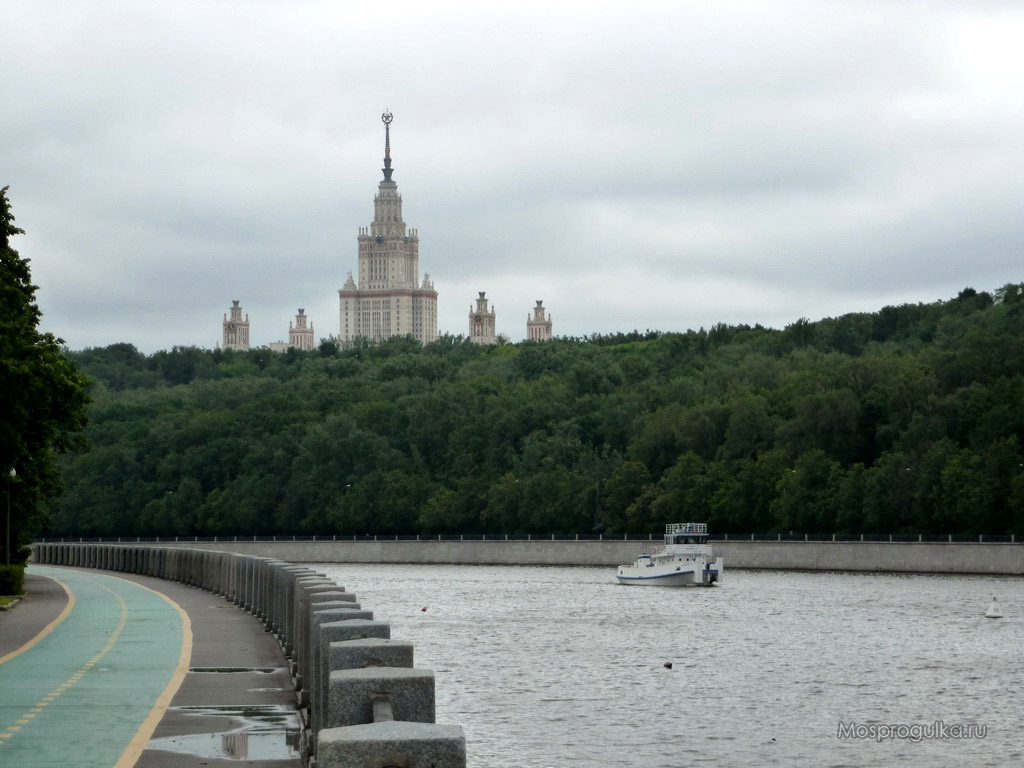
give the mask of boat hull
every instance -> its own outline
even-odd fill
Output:
[[[677,567],[673,565],[668,567],[646,566],[620,566],[616,575],[618,583],[632,585],[677,587],[683,586],[706,587],[716,585],[720,577],[720,570],[715,563],[710,567]]]

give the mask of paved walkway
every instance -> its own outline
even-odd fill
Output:
[[[50,566],[30,566],[26,586],[29,597],[11,611],[0,613],[0,764],[7,768],[93,768],[149,768],[244,765],[280,768],[300,768],[300,724],[286,664],[279,647],[260,622],[217,595],[172,582],[128,574]]]

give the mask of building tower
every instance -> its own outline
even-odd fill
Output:
[[[299,308],[295,318],[294,327],[290,321],[289,326],[288,346],[303,350],[313,350],[315,342],[315,332],[312,324],[307,325],[308,318],[304,313],[304,308]]]
[[[469,315],[469,337],[472,342],[480,344],[497,344],[497,339],[495,329],[495,312],[488,309],[488,302],[485,296],[485,292],[481,291],[476,302],[476,309],[470,306]]]
[[[552,339],[552,321],[549,313],[545,319],[545,310],[541,300],[537,300],[536,305],[533,309],[533,318],[528,315],[527,322],[527,341],[543,341]]]
[[[242,309],[239,305],[239,300],[233,300],[230,310],[230,318],[225,313],[223,324],[223,348],[244,351],[249,350],[250,338],[250,327],[248,315],[242,321]]]
[[[407,230],[402,213],[402,199],[392,178],[390,147],[390,125],[394,117],[386,110],[382,117],[386,132],[383,177],[374,200],[374,218],[369,228],[360,228],[358,236],[358,284],[350,273],[340,293],[340,342],[343,347],[360,338],[377,342],[392,337],[410,335],[425,344],[437,339],[437,294],[427,273],[419,284],[418,230]]]

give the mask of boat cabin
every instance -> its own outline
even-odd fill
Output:
[[[682,523],[680,524],[666,524],[665,539],[665,545],[702,545],[707,544],[708,535],[706,523]]]

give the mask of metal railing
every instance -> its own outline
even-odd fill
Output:
[[[539,541],[581,541],[585,542],[622,541],[646,542],[661,541],[663,536],[627,534],[465,534],[409,535],[259,535],[132,537],[51,537],[35,539],[36,543],[144,543],[291,542],[324,543],[345,542],[380,542]],[[908,543],[1017,543],[1015,535],[899,534],[812,534],[790,533],[713,534],[709,541],[734,543],[751,542],[791,542],[796,543],[825,542]]]

